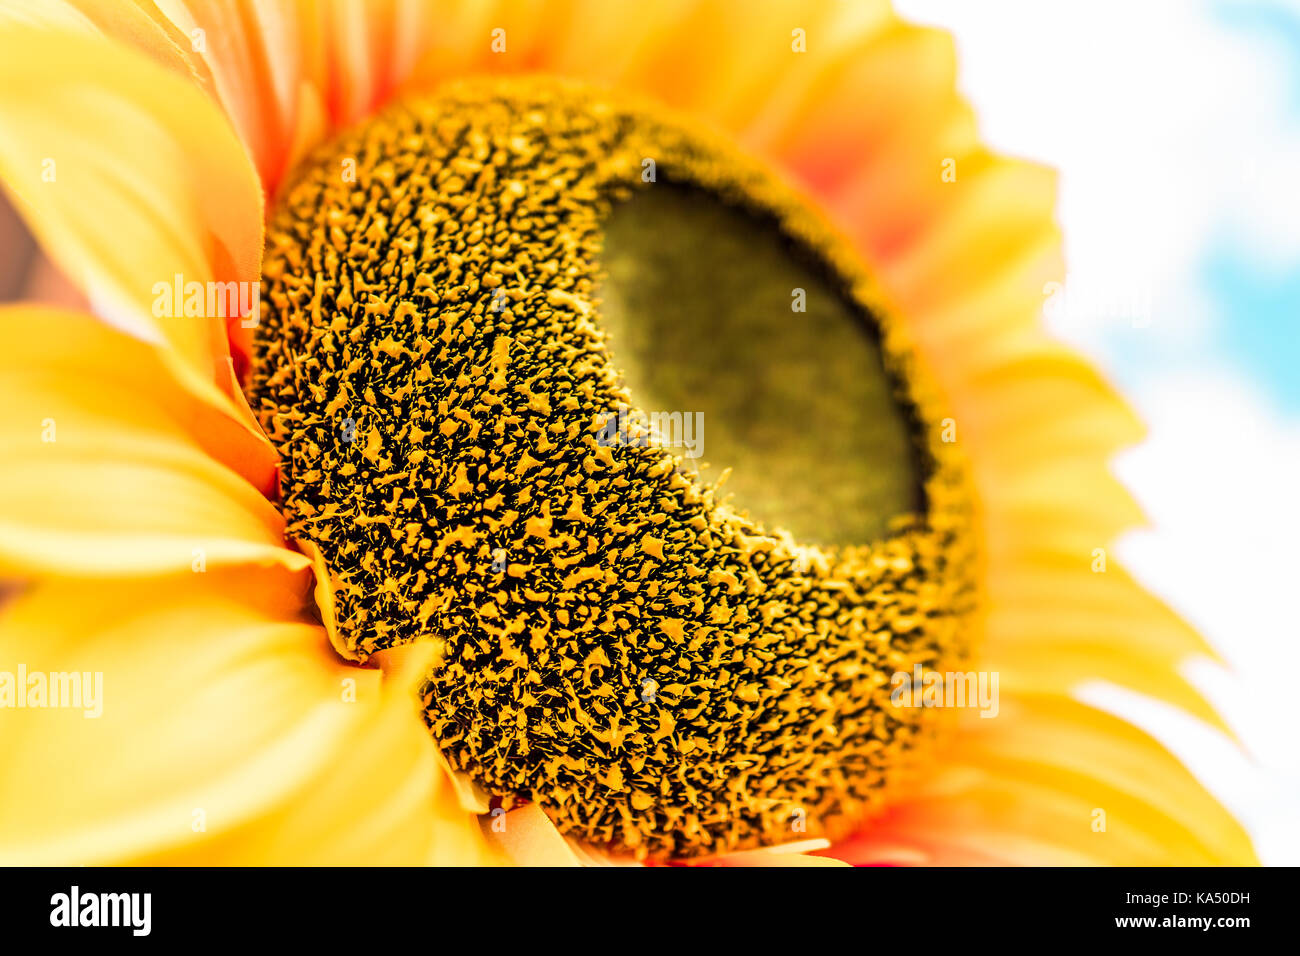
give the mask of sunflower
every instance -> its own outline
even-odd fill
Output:
[[[23,863],[572,863],[576,862],[1174,864],[1254,862],[1241,827],[1156,740],[1070,695],[1085,680],[1108,680],[1220,722],[1175,668],[1208,647],[1105,554],[1112,539],[1141,518],[1108,471],[1108,456],[1141,433],[1131,413],[1089,366],[1047,337],[1037,322],[1045,284],[1061,273],[1051,174],[984,150],[955,87],[950,38],[900,22],[884,4],[675,2],[627,12],[608,3],[127,4],[69,0],[0,11],[0,178],[44,251],[78,289],[86,309],[9,305],[0,324],[5,468],[0,481],[0,720],[0,860]]]

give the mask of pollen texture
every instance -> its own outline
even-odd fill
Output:
[[[328,572],[340,650],[356,659],[413,640],[433,641],[437,657],[422,691],[425,721],[452,767],[504,802],[536,801],[564,834],[613,853],[681,859],[843,834],[922,769],[945,722],[940,711],[894,705],[893,675],[958,668],[967,655],[977,598],[968,480],[957,446],[939,438],[944,409],[853,253],[792,190],[719,139],[644,103],[550,80],[466,82],[393,106],[306,161],[277,202],[268,230],[250,402],[282,455],[282,504],[291,536],[318,548]],[[766,221],[819,263],[873,331],[917,468],[915,503],[884,521],[870,540],[830,543],[795,539],[657,439],[618,362],[619,342],[602,321],[605,227],[615,209],[646,191],[685,186]],[[736,357],[755,376],[773,373],[760,341]],[[622,310],[623,327],[654,306],[653,296]],[[610,442],[608,424],[622,406],[628,426]],[[773,307],[798,323],[788,292]]]

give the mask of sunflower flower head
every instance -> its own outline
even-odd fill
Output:
[[[959,661],[973,587],[959,465],[931,428],[914,436],[926,461],[927,517],[899,508],[883,538],[823,549],[768,530],[682,466],[638,421],[606,435],[631,402],[598,322],[602,224],[633,192],[687,186],[765,214],[807,253],[848,261],[834,237],[768,175],[705,137],[588,88],[528,79],[471,84],[392,108],[335,143],[290,188],[271,222],[264,273],[270,317],[261,327],[253,394],[283,462],[289,532],[312,539],[330,566],[342,646],[358,656],[433,634],[439,655],[424,691],[427,721],[449,761],[494,794],[538,800],[565,832],[593,844],[673,856],[724,852],[847,828],[876,800],[923,734],[925,710],[890,706],[892,672],[949,669]],[[883,396],[902,436],[920,414],[901,383]],[[864,276],[835,276],[864,321],[871,321]],[[909,475],[913,449],[899,441],[900,465],[875,458],[881,472]],[[849,380],[874,374],[866,362]],[[782,347],[777,327],[766,346]]]
[[[1081,681],[1106,679],[1218,721],[1176,667],[1205,644],[1114,564],[1094,575],[1088,561],[1140,515],[1107,471],[1109,455],[1140,434],[1132,415],[1092,369],[1041,332],[1042,287],[1061,270],[1052,175],[986,151],[955,88],[950,39],[900,22],[884,3],[685,1],[626,12],[609,3],[167,4],[0,6],[0,180],[80,307],[8,306],[0,326],[1,446],[0,679],[13,659],[30,672],[103,671],[103,719],[5,711],[0,860],[28,862],[567,862],[616,859],[817,863],[809,849],[852,863],[1205,863],[1254,859],[1240,826],[1156,740],[1071,696]],[[1001,706],[982,713],[896,690],[929,674],[1000,678]],[[259,308],[168,310],[173,282],[255,289]]]

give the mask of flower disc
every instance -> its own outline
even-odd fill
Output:
[[[843,832],[905,777],[927,750],[938,712],[891,703],[894,675],[955,668],[965,659],[976,585],[966,468],[941,432],[942,408],[860,263],[796,193],[724,142],[644,103],[553,80],[469,82],[395,105],[315,155],[285,190],[267,230],[263,301],[251,393],[254,407],[282,455],[282,504],[292,534],[318,549],[327,567],[339,648],[355,658],[420,638],[434,642],[438,655],[424,687],[425,719],[448,761],[493,796],[537,801],[565,834],[598,846],[658,857],[704,855]]]

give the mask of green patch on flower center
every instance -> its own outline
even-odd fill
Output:
[[[735,504],[769,527],[785,528],[801,541],[829,545],[862,544],[885,536],[890,519],[919,512],[921,503],[919,468],[912,431],[884,369],[872,328],[844,297],[823,266],[781,234],[773,223],[725,204],[707,192],[658,183],[615,207],[605,226],[601,320],[612,336],[612,356],[639,408],[692,413],[698,426],[692,460],[713,465],[702,476],[715,481],[723,468],[731,469],[725,485]]]
[[[414,639],[433,641],[437,658],[423,689],[425,722],[450,763],[495,796],[536,801],[566,835],[641,857],[696,856],[845,832],[907,774],[936,725],[935,713],[891,704],[891,674],[959,663],[973,588],[965,470],[929,425],[936,419],[900,332],[873,309],[870,282],[820,220],[759,166],[655,109],[553,80],[460,83],[428,98],[402,102],[350,132],[303,165],[279,202],[269,225],[250,401],[282,456],[282,506],[291,536],[312,541],[327,562],[341,646],[357,658]],[[722,489],[694,469],[704,459],[734,471]],[[794,288],[805,289],[807,312],[792,311]]]

